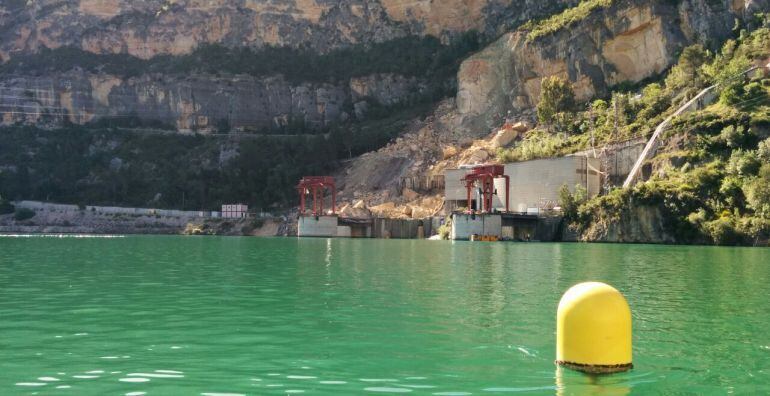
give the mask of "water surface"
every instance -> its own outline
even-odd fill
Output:
[[[486,395],[516,392],[571,395],[682,394],[770,394],[770,249],[620,245],[483,243],[380,240],[281,239],[137,236],[118,238],[5,237],[0,237],[0,394],[102,395],[239,394],[381,394]],[[634,316],[634,370],[626,374],[594,378],[554,368],[555,311],[561,294],[574,283],[594,279],[611,283],[627,296]]]

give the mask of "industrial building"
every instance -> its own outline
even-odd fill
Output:
[[[221,217],[224,218],[244,218],[248,217],[248,206],[244,204],[222,204]]]
[[[539,224],[550,223],[539,220],[547,211],[559,205],[559,190],[565,184],[573,192],[578,185],[585,188],[589,197],[598,196],[601,186],[600,163],[598,159],[581,156],[569,156],[558,158],[536,160],[498,165],[481,165],[450,169],[445,172],[445,212],[452,215],[452,223],[451,240],[472,239],[479,236],[485,240],[509,239],[514,240],[532,240],[542,233],[538,229]]]
[[[562,185],[567,185],[573,192],[577,184],[586,189],[590,197],[598,195],[601,188],[601,178],[599,172],[600,160],[583,156],[567,156],[558,158],[535,160],[505,164],[503,174],[509,178],[509,188],[505,186],[506,181],[504,177],[494,178],[493,211],[505,211],[507,197],[510,212],[535,214],[558,205],[558,192]],[[445,170],[445,207],[448,214],[460,208],[467,208],[468,200],[465,178],[475,167],[470,166]],[[471,193],[470,201],[471,209],[477,210],[481,209],[481,187]]]

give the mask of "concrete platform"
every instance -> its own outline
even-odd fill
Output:
[[[298,222],[298,237],[336,237],[338,233],[338,216],[300,216]]]
[[[452,225],[450,239],[455,240],[469,240],[472,234],[491,236],[502,237],[502,216],[499,214],[480,214],[472,215],[468,214],[454,213],[452,220]]]

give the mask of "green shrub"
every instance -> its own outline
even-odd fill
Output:
[[[757,155],[760,160],[766,162],[766,163],[770,163],[770,138],[767,138],[758,144]]]
[[[757,177],[753,178],[744,185],[744,189],[743,191],[746,197],[747,204],[749,208],[753,209],[756,214],[767,219],[770,219],[770,164],[764,164],[761,168]]]
[[[17,221],[22,221],[27,220],[33,218],[36,214],[36,212],[30,209],[24,208],[17,208],[14,213],[14,219]]]
[[[746,130],[745,126],[738,126],[737,128],[733,125],[729,125],[722,130],[720,134],[716,140],[722,143],[730,148],[737,148],[745,146],[749,139],[750,135]]]
[[[9,202],[4,200],[0,200],[0,215],[14,213],[15,209],[14,205],[13,205]]]
[[[699,228],[703,226],[703,225],[708,219],[708,214],[702,207],[694,212],[690,213],[687,217],[687,221],[694,225],[694,226]]]
[[[561,206],[563,215],[568,221],[572,222],[578,219],[578,210],[580,205],[584,204],[587,199],[587,191],[583,186],[579,184],[575,186],[574,192],[571,192],[568,186],[565,184],[560,187],[558,194],[560,207]]]
[[[746,101],[750,100],[755,99],[766,94],[764,89],[760,82],[755,81],[747,84],[743,87],[743,100]]]
[[[730,216],[723,216],[715,220],[705,223],[704,226],[710,237],[715,244],[722,245],[733,245],[739,243],[739,236],[735,228],[735,220]]]
[[[552,134],[541,130],[537,130],[529,133],[516,147],[509,149],[499,149],[497,152],[497,159],[502,162],[512,162],[525,161],[534,159],[552,157],[562,153],[561,149],[568,143],[567,137],[563,134]]]
[[[701,67],[710,60],[710,55],[701,44],[697,44],[685,48],[682,53],[677,64],[670,71],[665,80],[666,88],[670,90],[678,90],[690,86],[700,87],[704,85],[704,77]]]
[[[719,190],[719,194],[729,207],[736,207],[742,204],[745,198],[742,190],[743,180],[735,176],[728,176],[723,179]]]
[[[438,228],[437,233],[443,241],[444,240],[449,240],[451,231],[451,220],[448,220],[447,222],[443,224]]]
[[[540,99],[537,106],[537,117],[540,122],[546,124],[551,124],[555,121],[558,114],[575,110],[575,95],[572,86],[570,82],[558,76],[550,76],[542,79],[541,84],[541,92]]]
[[[737,104],[744,100],[744,89],[745,77],[741,74],[752,66],[752,61],[748,57],[739,55],[734,53],[736,44],[733,40],[729,40],[723,47],[721,55],[717,56],[713,63],[704,67],[704,72],[718,85],[720,93],[720,102],[726,105],[732,105]]]
[[[750,59],[764,59],[770,56],[770,46],[767,45],[770,43],[770,29],[767,27],[762,27],[751,32],[751,34],[741,40],[741,46],[737,50],[738,53]],[[770,17],[770,12],[765,15]]]
[[[756,174],[759,169],[761,164],[754,151],[745,151],[741,149],[733,151],[728,162],[726,170],[728,174],[740,176],[751,176]]]
[[[750,242],[756,246],[759,241],[764,241],[764,245],[767,246],[770,238],[770,220],[765,218],[753,217],[744,217],[736,221],[736,231],[746,237],[748,237]]]
[[[567,9],[542,21],[526,23],[521,29],[528,30],[527,41],[531,42],[540,37],[557,32],[570,26],[586,18],[595,10],[602,8],[607,8],[613,4],[614,0],[585,0],[580,2],[577,6]]]

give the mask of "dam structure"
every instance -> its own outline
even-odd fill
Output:
[[[304,176],[297,185],[300,201],[297,234],[300,237],[337,237],[338,218],[336,211],[336,187],[334,179],[328,176]],[[332,197],[331,210],[327,212],[324,211],[324,193],[330,189]],[[306,206],[306,198],[309,197],[312,203],[312,210],[308,213]]]

